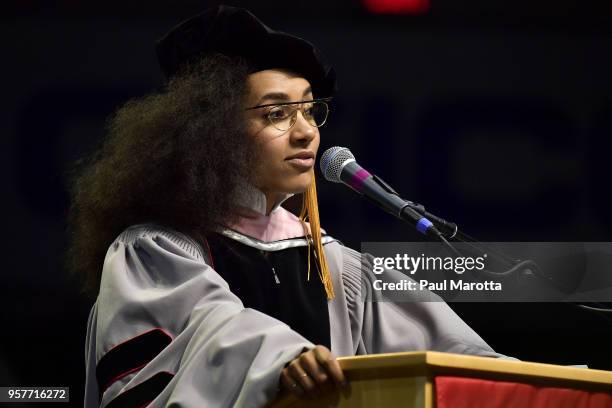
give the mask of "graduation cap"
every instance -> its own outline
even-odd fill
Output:
[[[337,89],[335,73],[332,67],[325,63],[320,52],[312,43],[300,38],[268,27],[246,9],[221,5],[209,9],[180,23],[172,29],[157,42],[156,49],[159,63],[167,79],[175,75],[183,64],[194,60],[198,57],[210,53],[218,53],[226,55],[244,57],[254,68],[254,72],[275,68],[285,68],[304,76],[311,84],[314,94],[317,98],[332,96]]]

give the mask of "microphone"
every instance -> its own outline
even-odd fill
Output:
[[[401,198],[394,190],[378,177],[371,174],[357,163],[349,149],[337,146],[327,149],[323,154],[320,161],[320,168],[326,180],[337,183],[342,183],[375,203],[387,212],[414,225],[420,233],[441,238],[442,234],[438,229],[421,211],[425,212],[424,207]]]

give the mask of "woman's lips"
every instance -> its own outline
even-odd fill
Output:
[[[296,158],[287,159],[286,161],[290,163],[292,165],[301,169],[307,170],[313,167],[315,162],[314,158],[300,158],[296,157]]]
[[[315,160],[315,155],[312,151],[305,150],[298,153],[288,157],[286,159],[289,163],[300,170],[304,170],[305,171],[310,169],[314,166]]]

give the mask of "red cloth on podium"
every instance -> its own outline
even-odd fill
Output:
[[[435,380],[435,390],[437,403],[436,408],[503,408],[612,408],[612,394],[604,392],[592,392],[566,388],[548,387],[542,387],[519,383],[458,377],[438,376]]]

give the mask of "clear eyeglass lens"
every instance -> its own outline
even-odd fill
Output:
[[[274,127],[283,131],[289,130],[295,123],[297,119],[297,110],[301,108],[303,116],[312,126],[319,127],[325,123],[328,113],[328,106],[323,102],[312,102],[307,104],[297,105],[284,105],[273,107],[269,112],[268,116]]]

